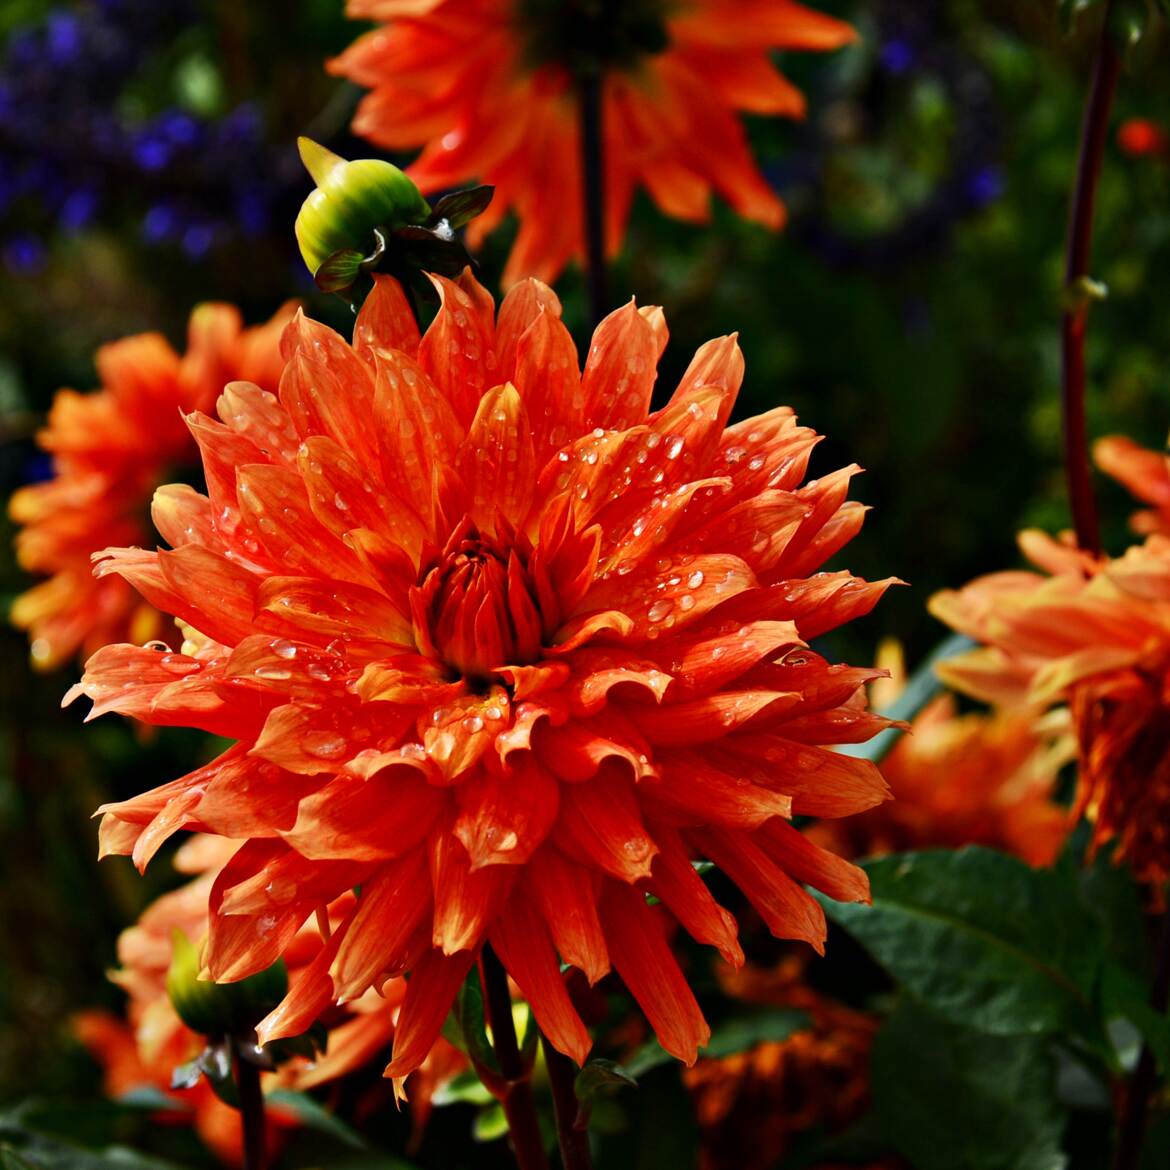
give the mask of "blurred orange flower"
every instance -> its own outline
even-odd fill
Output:
[[[580,1062],[592,1043],[566,992],[557,956],[595,980],[615,967],[671,1054],[692,1061],[709,1030],[645,893],[653,893],[696,939],[741,962],[736,925],[692,868],[691,858],[710,857],[740,886],[775,934],[824,946],[825,914],[802,882],[843,900],[867,898],[865,875],[794,829],[792,815],[842,816],[874,805],[887,793],[876,767],[820,746],[867,739],[886,722],[865,709],[863,686],[876,672],[827,663],[803,643],[871,609],[890,583],[815,571],[859,530],[865,509],[845,500],[854,466],[800,486],[815,437],[784,407],[727,428],[744,368],[734,337],[704,344],[664,409],[648,412],[666,329],[660,310],[624,306],[599,325],[582,375],[554,293],[536,282],[518,284],[499,308],[470,276],[435,280],[443,305],[421,340],[399,285],[382,277],[356,320],[354,345],[301,315],[286,330],[280,400],[240,387],[219,401],[220,423],[198,413],[188,419],[202,450],[210,497],[173,487],[156,495],[154,520],[174,551],[109,550],[100,572],[122,574],[155,604],[188,624],[180,653],[123,645],[98,651],[72,695],[155,724],[195,725],[239,741],[208,767],[103,812],[102,849],[142,865],[181,826],[248,839],[212,887],[207,964],[215,979],[234,980],[269,966],[317,906],[360,884],[361,896],[280,1008],[260,1026],[264,1038],[298,1033],[333,1000],[348,1001],[391,976],[411,972],[388,1075],[404,1077],[429,1053],[459,987],[489,939],[551,1042]]]
[[[354,132],[392,151],[426,147],[408,172],[424,193],[455,187],[475,177],[497,188],[490,210],[468,228],[473,246],[512,209],[522,225],[504,275],[505,285],[529,274],[551,282],[583,248],[577,87],[585,75],[603,78],[606,249],[611,256],[619,252],[634,191],[642,185],[665,213],[691,222],[706,222],[712,189],[748,218],[777,229],[784,222],[784,206],[756,168],[739,113],[803,117],[805,99],[771,62],[773,50],[829,51],[856,38],[850,25],[787,0],[593,0],[349,0],[349,16],[381,22],[330,65],[332,71],[370,89],[353,122]]]
[[[938,675],[956,688],[981,699],[1011,707],[1027,703],[1037,710],[1067,702],[1077,738],[1079,781],[1073,816],[1086,815],[1093,826],[1093,849],[1115,840],[1115,860],[1128,860],[1141,879],[1161,883],[1170,873],[1170,539],[1155,534],[1117,558],[1093,559],[1038,532],[1024,532],[1020,543],[1027,557],[1050,576],[1024,571],[998,573],[977,579],[960,591],[944,591],[932,599],[931,610],[943,621],[986,645],[940,665]]]
[[[1021,708],[958,715],[953,695],[936,696],[920,713],[879,766],[893,794],[893,800],[846,820],[817,823],[807,833],[820,843],[849,858],[927,848],[957,848],[970,844],[989,846],[1020,857],[1032,865],[1048,865],[1054,860],[1071,826],[1068,810],[1052,799],[1060,768],[1073,756],[1073,744],[1062,712],[1039,722],[1033,710]],[[877,664],[890,670],[891,678],[873,683],[870,700],[879,708],[888,707],[905,683],[901,647],[890,642],[881,649]]]
[[[181,415],[192,410],[209,409],[226,383],[240,377],[274,389],[279,375],[278,338],[292,306],[284,308],[265,326],[243,330],[237,309],[225,304],[203,304],[191,314],[187,352],[181,358],[159,334],[142,334],[105,345],[95,355],[101,389],[86,395],[67,389],[59,391],[38,443],[53,456],[53,479],[18,490],[10,500],[10,516],[25,528],[17,536],[17,558],[27,571],[49,577],[16,599],[11,610],[12,623],[30,632],[33,665],[49,670],[81,651],[86,655],[113,641],[143,642],[159,635],[161,618],[125,581],[110,576],[97,581],[92,573],[91,554],[112,544],[129,546],[154,543],[147,510],[154,489],[196,463],[199,455]]]
[[[1146,449],[1123,436],[1109,436],[1096,441],[1093,449],[1094,459],[1100,469],[1118,481],[1140,500],[1147,502],[1151,507],[1134,513],[1130,520],[1131,529],[1141,535],[1156,533],[1170,537],[1170,458],[1165,451],[1159,452]]]
[[[869,1103],[869,1054],[879,1021],[877,1017],[843,1006],[810,987],[805,979],[806,962],[799,956],[789,956],[773,969],[747,967],[740,971],[720,970],[720,982],[726,994],[745,1003],[795,1009],[808,1013],[810,1024],[783,1041],[762,1043],[745,1052],[717,1059],[703,1059],[682,1074],[694,1101],[701,1133],[700,1170],[770,1170],[784,1158],[795,1136],[817,1128],[832,1133],[844,1128],[863,1114]]]

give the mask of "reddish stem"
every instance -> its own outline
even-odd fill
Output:
[[[1064,460],[1069,501],[1079,548],[1096,555],[1100,552],[1099,530],[1089,462],[1085,410],[1086,371],[1085,364],[1085,335],[1090,298],[1083,284],[1088,279],[1095,197],[1100,176],[1111,110],[1120,72],[1121,57],[1112,26],[1113,1],[1108,0],[1081,130],[1080,150],[1070,212],[1065,280],[1066,303],[1062,318],[1062,386],[1064,429]]]
[[[490,945],[486,943],[481,954],[481,966],[487,1016],[492,1032],[494,1051],[505,1082],[501,1103],[508,1121],[514,1153],[520,1170],[549,1170],[530,1082],[530,1072],[519,1050],[512,1014],[512,1007],[506,971]]]
[[[542,1035],[541,1039],[553,1094],[559,1146],[564,1170],[593,1170],[587,1126],[582,1117],[575,1090],[576,1067],[570,1059],[559,1051]]]
[[[265,1109],[259,1067],[245,1056],[242,1049],[247,1041],[237,1038],[232,1041],[232,1046],[243,1133],[243,1170],[264,1170],[266,1163],[265,1134]]]

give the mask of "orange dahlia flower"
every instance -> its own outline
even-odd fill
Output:
[[[959,715],[953,695],[943,693],[926,705],[879,766],[894,796],[892,801],[845,820],[820,822],[807,830],[812,838],[848,858],[930,848],[957,848],[974,843],[1016,855],[1034,866],[1049,865],[1055,858],[1071,826],[1067,809],[1052,799],[1060,770],[1074,752],[1066,721],[1060,714],[1039,722],[1034,711],[1020,707]],[[871,686],[871,699],[877,708],[887,708],[903,687],[905,675],[900,646],[893,642],[884,646],[878,660],[892,675]]]
[[[1165,452],[1157,452],[1144,448],[1124,436],[1109,436],[1096,441],[1093,449],[1094,459],[1100,469],[1126,487],[1138,499],[1152,506],[1134,513],[1130,520],[1131,529],[1141,535],[1156,533],[1170,537],[1170,456]]]
[[[142,545],[154,542],[147,515],[153,490],[197,462],[198,454],[182,416],[188,411],[210,409],[225,382],[242,377],[275,389],[279,371],[277,343],[292,306],[280,311],[266,326],[244,330],[237,309],[223,304],[203,304],[191,314],[187,352],[181,358],[159,334],[142,334],[102,346],[95,358],[101,389],[88,395],[65,389],[58,392],[39,442],[53,457],[53,479],[18,490],[10,500],[10,516],[24,527],[17,537],[17,556],[24,569],[49,578],[15,599],[10,620],[30,633],[33,664],[49,670],[81,651],[87,654],[108,643],[127,640],[141,642],[158,635],[162,619],[126,582],[116,577],[94,578],[91,565],[92,552],[109,545]]]
[[[788,1008],[808,1013],[809,1025],[782,1041],[766,1042],[727,1057],[701,1060],[683,1076],[695,1104],[701,1136],[699,1170],[771,1170],[785,1157],[797,1136],[815,1130],[837,1133],[858,1119],[869,1104],[869,1059],[879,1018],[839,1004],[807,985],[804,957],[789,955],[773,969],[746,967],[736,973],[725,968],[720,973],[721,988],[731,997],[747,1003]]]
[[[577,87],[583,76],[602,76],[606,245],[611,256],[619,251],[635,187],[643,186],[664,213],[693,222],[706,222],[713,189],[742,215],[774,229],[782,225],[785,209],[754,163],[739,112],[801,118],[806,107],[802,93],[773,66],[772,50],[828,51],[855,39],[850,25],[786,0],[432,0],[349,0],[350,16],[382,22],[329,65],[330,70],[370,89],[353,122],[354,132],[390,150],[426,149],[408,172],[424,194],[479,179],[497,188],[492,206],[468,228],[473,246],[513,208],[522,225],[503,278],[507,285],[528,274],[550,281],[584,248]]]
[[[1115,840],[1115,860],[1128,860],[1141,879],[1160,882],[1170,875],[1170,539],[1155,534],[1117,558],[1092,558],[1039,532],[1024,532],[1020,545],[1031,561],[1049,575],[1023,571],[998,573],[977,579],[960,591],[944,591],[931,600],[931,610],[943,621],[986,645],[940,665],[937,672],[947,683],[978,698],[1011,707],[1026,704],[1038,711],[1055,703],[1068,703],[1077,739],[1079,779],[1073,816],[1085,814],[1093,825],[1093,849]]]
[[[615,967],[671,1054],[692,1061],[709,1031],[645,893],[652,893],[693,936],[740,962],[736,925],[692,869],[691,858],[711,858],[740,886],[775,933],[823,947],[826,919],[801,882],[846,900],[868,896],[863,873],[810,842],[789,823],[792,815],[842,816],[874,805],[887,793],[876,767],[821,746],[867,739],[886,722],[865,709],[863,687],[877,672],[828,663],[804,643],[871,609],[888,585],[815,570],[858,531],[865,509],[845,499],[855,466],[800,485],[816,437],[784,407],[727,428],[744,367],[734,337],[704,344],[666,407],[648,412],[666,329],[660,310],[625,306],[600,323],[582,374],[553,291],[533,281],[517,285],[500,306],[467,274],[457,282],[435,277],[442,308],[421,340],[397,283],[382,277],[356,319],[353,345],[300,314],[285,332],[279,401],[248,384],[232,384],[218,403],[220,422],[196,413],[188,421],[203,453],[209,496],[172,486],[155,495],[154,518],[171,551],[106,550],[97,572],[119,574],[187,628],[179,652],[121,645],[99,650],[71,695],[152,723],[195,725],[239,741],[212,764],[138,798],[105,807],[100,847],[144,865],[166,837],[185,826],[245,840],[212,887],[206,966],[216,980],[237,980],[272,963],[317,906],[360,884],[361,894],[325,949],[260,1031],[267,1038],[300,1032],[327,1006],[410,971],[388,1075],[403,1077],[423,1061],[482,946],[490,941],[553,1044],[580,1062],[591,1041],[563,986],[558,958],[596,980]]]

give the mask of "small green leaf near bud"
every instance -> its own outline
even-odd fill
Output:
[[[198,977],[202,967],[199,950],[180,930],[173,933],[172,961],[166,979],[167,992],[182,1022],[200,1035],[213,1036],[242,1033],[251,1029],[283,999],[288,989],[287,971],[282,960],[245,980],[219,984]]]
[[[394,228],[426,222],[432,211],[414,184],[400,169],[385,161],[372,159],[346,160],[303,136],[298,143],[302,159],[318,187],[306,199],[297,217],[295,231],[302,255],[313,276],[336,252],[353,250],[364,256],[373,246],[373,230],[378,227]]]
[[[494,187],[489,185],[482,185],[449,194],[438,200],[427,222],[428,227],[437,228],[445,221],[448,227],[453,231],[461,228],[486,210],[494,195]]]
[[[611,1060],[600,1058],[595,1058],[588,1061],[578,1073],[574,1081],[574,1091],[578,1101],[584,1105],[589,1104],[601,1092],[627,1086],[637,1087],[637,1080],[622,1066]]]

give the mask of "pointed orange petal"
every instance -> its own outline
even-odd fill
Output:
[[[543,767],[530,757],[521,757],[508,772],[483,769],[459,785],[456,790],[460,811],[453,828],[454,835],[465,845],[473,870],[489,865],[520,865],[527,862],[549,833],[556,819],[559,802],[559,785]]]
[[[632,301],[605,318],[598,326],[593,337],[582,380],[582,392],[584,400],[584,426],[591,428],[622,429],[643,421],[647,415],[656,375],[657,344],[653,330]]]
[[[555,843],[567,853],[624,881],[632,882],[650,875],[652,861],[657,849],[643,824],[633,783],[614,765],[607,765],[588,783],[564,785],[561,791],[561,811],[554,837]]]
[[[364,301],[354,325],[353,346],[355,352],[370,364],[374,363],[374,352],[378,349],[396,349],[416,357],[420,338],[419,329],[406,297],[398,281],[390,275],[373,273],[374,287]]]
[[[426,1058],[437,1039],[457,993],[475,960],[475,953],[467,950],[449,957],[438,950],[431,950],[414,966],[401,1009],[395,1034],[392,1060],[384,1072],[385,1077],[402,1078],[415,1070]]]
[[[518,871],[511,865],[492,865],[474,870],[463,844],[452,836],[448,827],[431,835],[430,852],[431,881],[435,900],[433,931],[433,943],[447,955],[479,945],[509,893]]]

